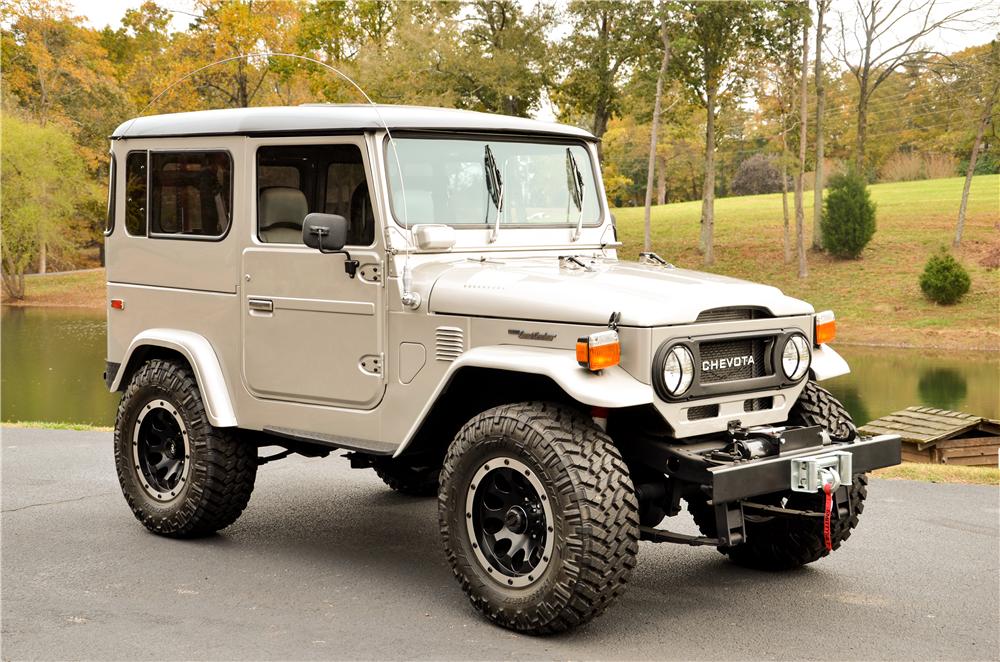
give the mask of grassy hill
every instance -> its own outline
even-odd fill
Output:
[[[987,252],[1000,246],[1000,174],[973,178],[963,245],[955,254],[971,274],[972,288],[958,305],[945,307],[928,302],[921,294],[917,280],[930,253],[951,244],[964,179],[956,178],[872,185],[870,190],[877,207],[877,233],[859,261],[836,260],[822,253],[808,252],[809,276],[799,280],[795,263],[784,264],[782,240],[783,215],[780,194],[724,198],[716,200],[715,243],[716,263],[710,271],[774,285],[790,295],[810,301],[819,310],[830,308],[838,314],[840,342],[951,348],[1000,349],[1000,270],[988,270],[979,264]],[[702,257],[697,249],[701,203],[697,201],[655,206],[652,212],[653,250],[678,266],[702,270]],[[643,208],[615,209],[623,258],[635,259],[643,246]],[[812,227],[812,192],[807,192],[806,226]],[[794,246],[794,208],[791,194],[792,224]]]

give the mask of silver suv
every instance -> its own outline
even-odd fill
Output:
[[[247,506],[258,465],[295,453],[314,457],[344,450],[353,468],[372,468],[391,488],[414,496],[437,495],[440,528],[448,561],[473,604],[494,623],[521,631],[556,632],[584,623],[604,610],[625,589],[641,540],[713,546],[742,566],[789,569],[824,557],[850,535],[864,506],[868,471],[900,462],[899,437],[860,438],[845,408],[815,382],[849,372],[846,364],[827,343],[834,337],[835,318],[768,286],[679,269],[650,253],[636,263],[618,261],[615,223],[602,187],[594,136],[571,126],[461,111],[403,106],[325,106],[208,111],[137,118],[116,129],[107,234],[108,388],[122,393],[115,430],[115,460],[123,494],[136,517],[154,533],[174,537],[202,536],[230,525]],[[677,534],[661,524],[681,511],[683,501],[702,534]],[[259,458],[264,446],[285,449]]]

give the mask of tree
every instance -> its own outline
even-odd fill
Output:
[[[800,88],[799,142],[798,170],[795,183],[795,205],[798,260],[798,278],[806,278],[808,271],[805,245],[804,216],[804,177],[806,161],[807,132],[808,70],[808,23],[803,22],[802,29]]]
[[[671,65],[689,92],[706,109],[705,142],[705,163],[701,226],[701,245],[706,266],[714,263],[713,237],[716,176],[716,123],[721,97],[737,97],[751,74],[753,66],[763,52],[776,25],[775,3],[738,1],[729,3],[677,2],[672,7],[672,21],[678,25],[677,37],[673,40]]]
[[[41,258],[45,246],[70,248],[74,240],[66,230],[67,222],[87,200],[94,197],[94,185],[88,179],[84,161],[78,153],[70,135],[55,125],[43,126],[36,122],[18,118],[7,112],[2,117],[3,150],[0,159],[0,172],[3,182],[3,195],[0,204],[2,235],[2,279],[5,290],[12,299],[22,299],[24,295],[24,273],[36,258]]]
[[[945,5],[937,0],[893,0],[887,5],[884,0],[855,0],[856,13],[853,19],[853,31],[849,38],[844,13],[840,17],[840,39],[838,59],[847,67],[857,83],[856,129],[854,153],[855,169],[865,172],[869,104],[875,91],[886,82],[893,73],[909,63],[918,61],[933,52],[922,45],[922,40],[944,29],[955,29],[968,22],[970,14],[980,8],[974,3],[959,3],[958,8],[939,13],[937,9]],[[915,26],[899,34],[898,26],[909,24]]]
[[[823,123],[825,108],[825,91],[822,60],[822,45],[825,32],[824,21],[826,14],[830,7],[832,0],[816,0],[817,14],[816,37],[814,69],[814,81],[816,100],[816,124],[815,128],[816,144],[816,158],[813,197],[813,230],[812,247],[817,250],[821,249],[822,245],[821,222],[822,214],[824,156],[824,130]]]
[[[190,78],[189,83],[175,87],[172,96],[163,98],[157,111],[164,112],[221,107],[248,107],[259,102],[258,95],[268,89],[264,84],[271,70],[269,58],[252,56],[269,51],[288,52],[293,42],[299,15],[299,5],[278,0],[247,0],[240,2],[225,0],[197,0],[196,7],[200,13],[186,32],[176,34],[164,59],[166,64],[153,86],[161,91],[200,67],[207,67]],[[238,58],[228,62],[213,64],[226,58]],[[195,94],[189,94],[193,86]]]
[[[649,47],[656,42],[656,23],[649,21],[648,6],[641,3],[590,2],[585,0],[573,0],[568,7],[571,32],[561,44],[561,65],[570,72],[553,90],[553,98],[559,104],[564,120],[590,115],[590,131],[600,139],[607,129],[609,120],[619,109],[622,81],[628,70]]]
[[[644,221],[645,228],[644,241],[644,250],[648,252],[652,250],[651,227],[651,212],[654,174],[663,91],[663,84],[666,76],[670,58],[670,40],[667,21],[663,20],[661,26],[661,38],[663,45],[663,56],[657,80],[652,121],[645,198]]]
[[[774,159],[763,154],[755,154],[741,162],[733,179],[729,190],[736,195],[755,195],[779,192],[782,188],[782,174],[775,165]],[[787,181],[784,187],[787,191]]]
[[[106,50],[101,46],[99,33],[83,26],[79,18],[71,16],[66,6],[57,0],[18,0],[2,4],[4,18],[10,23],[2,32],[2,63],[4,92],[11,96],[23,113],[42,126],[54,123],[71,132],[93,176],[107,170],[107,138],[122,116],[125,104]]]
[[[531,14],[525,14],[519,3],[512,0],[476,0],[472,5],[468,16],[463,19],[467,27],[461,35],[462,49],[457,63],[460,67],[457,83],[460,106],[518,116],[528,116],[530,111],[537,109],[544,84],[549,78],[548,49],[545,38],[554,21],[553,12],[539,4]]]
[[[792,260],[791,220],[788,199],[789,191],[789,166],[792,160],[789,143],[789,134],[795,129],[797,113],[795,109],[798,92],[796,82],[800,73],[798,53],[802,24],[808,17],[806,5],[790,1],[783,4],[781,8],[782,19],[770,37],[765,62],[758,75],[755,88],[755,95],[758,105],[759,132],[770,142],[777,138],[778,142],[780,178],[775,178],[782,195],[783,229],[783,247],[784,263],[789,264]],[[745,162],[749,168],[757,162]]]
[[[959,210],[955,236],[952,244],[957,247],[961,244],[971,183],[976,170],[976,166],[986,127],[993,120],[993,109],[1000,92],[1000,42],[994,40],[991,44],[991,48],[989,54],[981,60],[974,61],[972,76],[981,81],[984,92],[982,102],[983,110],[979,119],[966,173]]]
[[[829,191],[825,201],[823,222],[824,248],[835,257],[854,259],[860,257],[864,248],[871,240],[876,230],[876,206],[871,200],[864,176],[851,167],[847,172],[834,175],[830,179]]]

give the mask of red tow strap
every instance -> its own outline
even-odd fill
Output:
[[[832,551],[831,523],[832,501],[832,491],[830,482],[823,485],[823,490],[825,494],[825,502],[823,528],[824,543],[826,551]]]

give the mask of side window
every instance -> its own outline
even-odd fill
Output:
[[[257,153],[257,198],[258,236],[264,243],[301,244],[302,222],[308,213],[318,212],[342,215],[349,221],[348,245],[367,246],[374,242],[374,221],[361,150],[355,145],[304,145],[261,147]]]
[[[348,237],[348,245],[370,246],[374,239],[374,220],[368,187],[360,151],[357,151],[357,160],[331,163],[327,168],[325,206],[326,212],[341,215],[348,219],[349,224]]]
[[[147,151],[133,151],[128,153],[126,160],[126,172],[125,193],[126,197],[125,226],[128,234],[134,236],[146,236],[147,176]]]
[[[116,198],[117,162],[114,153],[111,158],[109,178],[108,197],[108,205],[104,231],[104,235],[110,235],[114,227],[115,204]]]
[[[150,234],[214,238],[224,236],[230,227],[232,200],[232,160],[227,152],[214,151],[210,152],[150,152]]]

